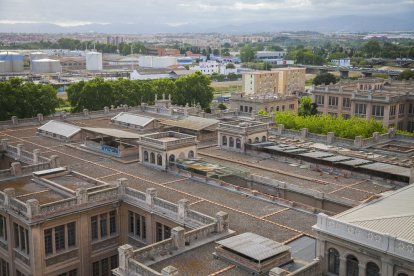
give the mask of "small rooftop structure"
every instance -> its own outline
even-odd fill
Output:
[[[122,126],[129,128],[141,129],[150,128],[154,128],[154,124],[155,120],[154,118],[141,115],[124,112],[122,112],[117,115],[111,119],[112,123],[117,125]]]
[[[90,132],[94,132],[95,133],[104,135],[109,136],[120,139],[138,139],[142,136],[141,135],[134,133],[117,129],[105,128],[96,128],[86,127],[82,127],[82,129]]]
[[[37,129],[37,133],[41,135],[68,142],[77,139],[81,139],[80,134],[81,128],[77,127],[77,126],[66,123],[60,121],[56,121],[52,120]]]
[[[176,120],[170,119],[162,121],[161,123],[165,125],[175,127],[194,130],[199,131],[204,129],[208,129],[211,130],[215,129],[219,121],[215,119],[205,118],[193,116],[190,116],[182,118]]]
[[[290,247],[269,239],[253,233],[248,232],[216,242],[217,246],[215,255],[220,258],[224,258],[233,263],[244,268],[250,272],[258,275],[268,271],[274,267],[283,265],[291,261]]]

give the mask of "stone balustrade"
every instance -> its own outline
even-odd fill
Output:
[[[331,235],[340,237],[351,242],[356,242],[383,252],[387,252],[387,254],[396,256],[404,259],[413,260],[414,258],[414,244],[412,243],[387,234],[384,234],[370,230],[368,230],[358,226],[340,221],[325,214],[318,214],[317,223],[314,227],[315,230]]]

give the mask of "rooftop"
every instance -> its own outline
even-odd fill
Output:
[[[59,121],[52,120],[38,128],[38,130],[46,132],[52,133],[69,138],[78,133],[82,130],[78,127],[77,126]]]
[[[150,123],[154,121],[154,118],[149,117],[136,114],[129,113],[125,112],[121,112],[110,120],[115,121],[127,124],[135,125],[143,127],[147,126]]]
[[[218,241],[217,244],[221,245],[226,248],[253,259],[259,262],[287,251],[291,248],[290,247],[261,236],[250,232],[246,232],[223,240]]]
[[[169,119],[168,119],[161,121],[161,124],[168,125],[166,126],[176,127],[194,130],[198,131],[209,128],[214,128],[219,122],[219,121],[215,119],[205,118],[193,116],[187,116],[189,117],[178,118],[177,120]]]

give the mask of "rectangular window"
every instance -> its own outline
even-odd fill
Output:
[[[71,247],[76,245],[76,223],[74,222],[67,224],[67,228],[68,242],[68,247]]]
[[[115,234],[116,232],[116,213],[115,211],[111,211],[109,214],[110,219],[109,223],[110,221],[110,235]]]
[[[100,217],[100,226],[101,238],[105,238],[108,235],[107,230],[107,214],[101,214]]]
[[[336,106],[334,107],[338,106],[338,97],[330,96],[328,97],[329,105],[330,106]]]
[[[118,255],[113,255],[115,256],[111,256],[110,259],[110,266],[111,270],[117,268],[118,266]]]
[[[290,104],[289,107],[290,110],[294,110],[295,109],[295,105],[294,104]]]
[[[128,213],[128,221],[129,229],[129,233],[133,234],[134,232],[134,213],[130,211]]]
[[[65,227],[66,226],[63,225],[55,227],[55,248],[56,252],[60,251],[65,249]]]
[[[163,240],[162,229],[162,224],[157,222],[156,225],[156,242],[162,241]]]
[[[97,216],[93,216],[92,218],[91,216],[91,239],[94,240],[98,239],[98,218]]]
[[[77,276],[78,272],[77,274],[77,269],[74,269],[68,272],[68,276]]]
[[[25,274],[23,274],[23,273],[16,269],[16,276],[25,276]]]
[[[142,227],[142,235],[141,237],[144,241],[146,238],[146,220],[145,216],[143,216],[141,217]]]
[[[53,253],[52,235],[52,229],[50,228],[51,229],[46,229],[44,232],[44,241],[45,251],[45,255],[48,255]]]
[[[7,240],[7,224],[6,217],[5,217],[1,215],[0,216],[0,238],[4,240]]]
[[[414,122],[410,121],[409,120],[407,127],[407,131],[412,132],[414,132]]]
[[[404,113],[405,109],[405,104],[400,104],[399,107],[399,115],[403,115],[405,112]]]
[[[107,258],[103,259],[101,261],[101,275],[103,275],[107,276],[109,272],[109,263]]]
[[[0,258],[0,263],[1,261],[0,267],[1,265],[0,270],[0,276],[7,276],[11,275],[9,273],[9,263],[6,261]]]
[[[141,237],[141,216],[139,214],[135,214],[135,227],[136,225],[135,231],[135,235],[138,235],[136,236]]]
[[[99,261],[95,262],[94,262],[92,266],[92,275],[95,276],[100,276],[100,266]]]
[[[324,105],[324,97],[325,99],[324,95],[317,95],[315,96],[316,104],[319,105]]]
[[[171,228],[165,225],[164,226],[164,239],[167,239],[171,237]]]
[[[28,230],[25,228],[15,223],[14,224],[14,229],[15,247],[16,249],[23,252],[27,254],[29,254],[29,245],[28,243],[29,239],[28,234]]]
[[[372,115],[376,117],[383,117],[384,115],[384,106],[373,105],[372,108]]]
[[[366,104],[355,104],[355,114],[358,115],[366,115]]]
[[[396,106],[394,105],[392,106],[390,106],[390,114],[388,115],[392,116],[395,116],[396,112]]]
[[[349,98],[343,98],[342,105],[344,108],[350,108],[351,106],[351,99]]]
[[[414,104],[410,103],[409,106],[408,114],[409,113],[410,114],[414,114]]]

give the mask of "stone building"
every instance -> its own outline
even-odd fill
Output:
[[[87,275],[110,275],[112,269],[118,268],[118,247],[127,243],[136,247],[141,247],[170,238],[178,226],[185,231],[201,228],[206,224],[214,223],[214,219],[189,209],[186,200],[181,200],[178,205],[164,200],[158,197],[155,189],[149,187],[144,193],[126,186],[126,178],[118,180],[116,184],[109,184],[73,171],[68,171],[63,167],[33,173],[32,179],[19,179],[19,184],[10,182],[4,184],[0,193],[0,268],[2,275],[28,275],[39,276],[64,275],[68,276]]]
[[[414,275],[414,246],[413,223],[414,219],[413,210],[414,185],[410,185],[396,191],[387,193],[378,198],[373,198],[366,203],[331,217],[319,213],[317,223],[314,227],[317,233],[317,255],[320,259],[323,272],[327,275],[372,276],[403,276]]]
[[[342,81],[333,85],[323,85],[314,87],[312,92],[313,96],[313,100],[318,106],[319,113],[348,118],[352,115],[369,119],[373,118],[382,122],[385,127],[390,128],[394,127],[403,130],[414,131],[414,83],[412,80],[406,81],[386,80],[382,79],[368,78],[370,79],[362,79],[355,81]]]
[[[292,95],[298,94],[305,91],[305,68],[293,68],[290,67],[286,68],[275,68],[270,71],[259,71],[251,72],[243,74],[242,79],[242,92],[248,95],[253,94],[269,94]]]
[[[140,150],[139,159],[142,164],[165,170],[167,169],[169,164],[177,159],[192,158],[197,158],[197,144],[198,142],[195,136],[170,131],[158,133],[150,134],[141,137],[139,142],[140,146]]]
[[[245,144],[258,143],[267,141],[268,133],[268,129],[269,125],[265,123],[250,121],[233,121],[231,122],[224,122],[219,124],[218,131],[218,143],[219,147],[223,149],[244,152],[245,150]]]
[[[291,111],[297,113],[299,105],[297,96],[280,96],[276,94],[272,94],[250,95],[242,93],[233,93],[230,98],[230,105],[232,109],[238,110],[241,112],[250,112],[248,113],[256,112],[260,110],[264,110],[270,113],[274,112],[285,111]]]

